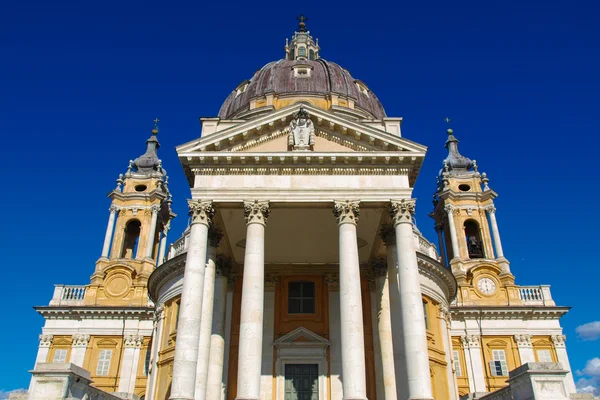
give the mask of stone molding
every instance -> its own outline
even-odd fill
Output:
[[[224,235],[220,228],[214,225],[209,226],[208,234],[208,238],[209,246],[216,248],[217,248]]]
[[[528,334],[515,334],[514,337],[518,347],[532,347],[532,335]]]
[[[40,334],[39,337],[39,342],[40,340],[39,347],[50,347],[52,343],[54,335],[50,334]]]
[[[152,320],[154,316],[154,307],[134,307],[128,308],[106,307],[67,307],[45,306],[41,306],[33,308],[46,319],[58,319],[62,320],[67,319],[95,319],[99,318],[110,319],[121,319],[125,316],[142,320]]]
[[[393,221],[394,226],[395,226],[401,223],[408,223],[413,224],[412,217],[415,211],[415,199],[403,199],[399,201],[393,201],[391,202],[389,211]]]
[[[339,201],[335,200],[334,203],[333,213],[338,223],[338,224],[351,223],[357,225],[359,218],[359,201],[351,200],[345,200]]]
[[[212,201],[199,201],[189,200],[188,203],[189,210],[189,214],[192,218],[191,224],[200,223],[209,226],[212,224],[212,220],[215,214],[215,209],[214,209]]]
[[[392,246],[396,246],[396,236],[394,227],[390,224],[383,224],[380,231],[380,236],[386,247]]]
[[[89,334],[77,334],[72,336],[72,347],[87,347],[91,338]]]
[[[555,348],[562,348],[566,347],[565,340],[566,342],[566,335],[552,335],[551,338]]]
[[[461,341],[464,348],[480,348],[480,335],[462,335],[461,337]]]
[[[267,221],[270,213],[270,207],[268,201],[261,201],[256,200],[252,201],[244,201],[244,213],[245,219],[247,224],[258,223],[266,226]]]
[[[312,166],[313,161],[320,164],[325,162],[321,156],[303,157],[295,157],[290,161],[298,163],[303,159],[307,166],[259,167],[244,166],[247,160],[243,160],[242,166],[238,167],[214,167],[192,168],[191,171],[194,175],[206,176],[239,175],[257,175],[261,176],[266,175],[280,176],[295,175],[323,175],[330,176],[347,175],[370,176],[388,175],[397,176],[408,176],[410,171],[408,168],[397,167],[383,168],[375,166],[356,167],[350,166],[346,166],[349,157],[340,160],[340,167]],[[263,162],[263,157],[268,164],[276,162],[278,158],[269,156],[264,157],[256,156],[253,161],[257,163]],[[340,157],[332,156],[327,162],[335,165]],[[355,157],[357,164],[362,164],[363,160],[370,157]],[[231,161],[229,156],[227,162],[230,163]]]
[[[129,335],[125,336],[125,341],[124,346],[127,348],[141,348],[143,344],[143,339],[145,338],[141,335]]]

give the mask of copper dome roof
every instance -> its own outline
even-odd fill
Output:
[[[279,96],[292,95],[325,96],[333,94],[349,98],[354,101],[355,109],[364,111],[373,118],[382,120],[386,115],[383,107],[375,95],[361,82],[353,78],[348,71],[335,63],[319,58],[315,60],[280,60],[269,63],[255,73],[251,79],[239,87],[246,87],[241,90],[234,90],[224,102],[217,116],[224,119],[236,118],[248,110],[252,99],[272,93]],[[293,66],[306,66],[311,68],[310,77],[299,77],[294,70]]]

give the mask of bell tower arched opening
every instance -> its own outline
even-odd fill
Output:
[[[137,253],[139,241],[141,230],[141,223],[138,219],[134,219],[127,222],[125,229],[124,235],[123,246],[120,258],[125,258],[132,259],[137,258]]]
[[[479,224],[473,220],[467,220],[464,224],[464,230],[468,252],[470,259],[478,258],[485,258],[485,257]]]

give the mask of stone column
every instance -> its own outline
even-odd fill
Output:
[[[338,222],[339,238],[339,267],[340,297],[340,312],[343,396],[345,400],[366,399],[366,378],[364,344],[364,331],[360,275],[356,229],[359,215],[359,201],[334,201],[334,214]]]
[[[390,211],[396,235],[396,248],[398,267],[398,286],[389,290],[398,290],[400,305],[400,314],[402,322],[404,343],[404,352],[406,359],[406,369],[408,385],[408,399],[433,399],[431,385],[426,331],[421,291],[419,270],[414,246],[412,218],[415,204],[415,200],[402,200],[400,201],[392,201]]]
[[[443,229],[441,225],[437,224],[435,224],[435,229],[437,233],[438,237],[440,255],[441,257],[441,261],[444,266],[447,266],[447,258],[444,240],[443,235]]]
[[[405,350],[401,304],[398,286],[398,268],[396,246],[396,235],[393,225],[383,225],[380,233],[387,250],[388,281],[388,285],[390,304],[390,313],[392,328],[393,351],[394,353],[393,358],[396,381],[397,399],[408,399],[408,387]]]
[[[224,383],[222,391],[221,399],[227,399],[228,397],[227,388],[229,368],[229,363],[231,343],[232,316],[233,306],[233,296],[236,284],[239,275],[230,273],[228,278],[226,307],[225,316],[225,347],[224,356],[223,375],[222,382]]]
[[[385,260],[380,260],[372,264],[372,271],[375,278],[376,304],[377,326],[380,354],[382,369],[382,376],[384,396],[385,400],[397,400],[396,379],[394,364],[394,355],[392,329],[390,311],[388,268]]]
[[[277,276],[270,276],[265,279],[264,309],[263,326],[262,360],[261,369],[261,399],[273,399],[273,376],[274,348],[273,344],[274,340],[275,300],[275,292],[277,283],[281,278]]]
[[[531,339],[532,339],[532,335],[528,334],[515,334],[514,337],[517,345],[520,358],[521,362],[521,365],[525,364],[529,362],[536,362]]]
[[[342,372],[343,368],[341,345],[340,310],[339,274],[330,274],[325,275],[325,279],[327,286],[328,293],[329,331],[330,335],[329,364],[330,388],[331,396],[331,400],[341,400],[343,397]]]
[[[121,375],[118,388],[118,392],[132,394],[134,393],[140,354],[140,350],[143,343],[143,336],[139,335],[128,335],[123,339],[125,340],[122,361],[120,371],[120,375]]]
[[[491,225],[494,242],[496,253],[496,258],[503,258],[504,256],[501,242],[495,213],[496,209],[493,205],[491,205],[485,208],[490,218]]]
[[[447,367],[446,369],[449,394],[450,395],[449,400],[458,400],[458,390],[457,383],[453,375],[453,369],[452,346],[450,339],[449,329],[450,321],[450,315],[448,307],[440,303],[439,308],[440,329],[441,329],[443,344],[443,349],[445,353],[445,359],[447,363]]]
[[[222,392],[225,385],[223,378],[224,363],[225,343],[225,333],[226,313],[228,282],[229,264],[222,259],[217,263],[214,296],[214,303],[212,325],[210,344],[210,350],[206,396],[206,400],[221,400]]]
[[[203,400],[206,398],[206,391],[208,379],[208,373],[213,313],[215,283],[216,265],[216,253],[219,243],[223,236],[222,232],[214,226],[211,226],[208,232],[208,243],[209,243],[204,281],[204,286],[202,308],[202,312],[198,350],[198,360],[196,374],[196,379],[195,400]]]
[[[170,222],[168,222],[164,225],[163,229],[163,233],[160,244],[159,256],[157,259],[157,265],[159,265],[163,263],[164,262],[167,245],[167,238],[168,232],[170,229]]]
[[[151,208],[152,216],[150,228],[148,234],[146,246],[146,251],[145,258],[152,258],[152,254],[154,246],[154,241],[156,234],[157,220],[158,218],[159,206],[155,204]]]
[[[240,322],[237,391],[236,400],[258,400],[260,396],[263,328],[264,274],[264,242],[265,228],[270,209],[268,202],[248,201],[244,203],[244,212],[247,225],[242,291]]]
[[[569,394],[572,394],[576,393],[576,389],[567,352],[565,343],[566,339],[566,335],[552,335],[551,337],[557,356],[558,362],[561,363],[563,369],[569,371],[565,378],[565,385]]]
[[[468,379],[469,379],[470,392],[487,392],[487,389],[485,379],[485,369],[482,356],[480,342],[480,335],[464,335],[460,337],[463,346]]]
[[[69,363],[70,362],[78,366],[83,368],[84,361],[85,355],[90,339],[90,334],[78,334],[73,336],[72,341],[72,345]]]
[[[39,343],[38,352],[36,358],[35,364],[48,362],[48,356],[50,348],[52,344],[53,338],[53,334],[39,334]]]
[[[452,249],[453,253],[453,258],[460,258],[460,252],[459,248],[458,241],[454,219],[454,214],[456,210],[453,205],[448,204],[444,208],[447,214],[449,228],[451,240]]]
[[[116,216],[118,209],[116,206],[112,205],[109,209],[110,213],[103,246],[101,257],[108,258],[109,254],[110,246],[114,228]]]
[[[146,399],[153,399],[156,388],[157,380],[157,371],[158,355],[160,348],[160,344],[162,340],[162,336],[164,315],[164,306],[162,305],[157,306],[155,311],[154,320],[153,335],[151,347],[151,359],[148,371],[148,374],[146,390]]]
[[[215,212],[211,201],[189,201],[188,203],[192,219],[190,231],[190,243],[186,258],[181,299],[172,378],[171,395],[170,400],[194,400],[198,354],[198,348],[203,298],[199,294],[204,292],[204,279],[208,242],[208,230]]]

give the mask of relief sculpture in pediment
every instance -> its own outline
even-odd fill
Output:
[[[305,109],[301,108],[295,115],[294,118],[291,122],[289,128],[288,145],[291,150],[312,150],[315,143],[315,130],[314,125]]]

